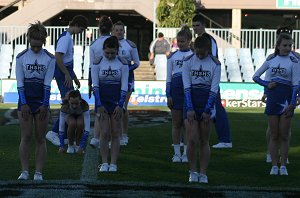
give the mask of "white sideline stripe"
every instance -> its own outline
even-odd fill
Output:
[[[87,141],[87,145],[85,150],[84,159],[82,166],[81,178],[79,179],[82,181],[92,181],[97,180],[98,171],[99,155],[99,149],[95,148],[97,149],[92,148],[89,144],[90,140],[93,136],[94,129],[92,127],[91,129],[88,140]]]

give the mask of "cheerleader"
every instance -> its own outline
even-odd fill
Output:
[[[209,139],[212,119],[215,115],[215,103],[219,88],[221,70],[220,63],[214,56],[209,55],[210,47],[210,42],[204,35],[196,38],[194,45],[195,53],[186,58],[183,64],[182,78],[183,82],[185,99],[185,104],[186,102],[184,113],[185,124],[188,140],[188,145],[187,152],[190,171],[189,172],[189,182],[193,182],[208,183],[208,178],[206,174],[210,156]],[[197,164],[197,148],[198,142],[200,145],[199,151],[200,155],[200,170],[198,173]]]
[[[271,56],[269,56],[262,66],[254,73],[253,79],[255,82],[267,88],[267,94],[268,98],[266,102],[265,114],[268,116],[268,123],[270,135],[269,150],[271,154],[272,162],[272,167],[269,175],[288,175],[286,164],[288,155],[289,139],[289,131],[291,124],[291,118],[293,114],[295,106],[300,77],[298,60],[294,56],[291,51],[293,42],[293,40],[290,34],[282,33],[278,36],[276,44],[275,53]],[[281,158],[280,165],[281,163],[280,169],[278,166],[278,149],[280,149]],[[259,77],[266,71],[265,81]]]
[[[46,41],[47,34],[46,29],[40,22],[33,24],[31,24],[27,32],[27,36],[30,46],[30,47],[17,55],[16,62],[16,69],[17,87],[19,96],[18,105],[18,116],[20,124],[21,134],[21,140],[19,150],[22,171],[18,179],[21,180],[29,180],[29,169],[30,147],[31,141],[33,134],[33,128],[35,128],[36,147],[35,158],[36,169],[34,175],[34,180],[43,180],[42,173],[46,156],[46,149],[45,134],[47,127],[49,116],[49,103],[51,83],[55,68],[55,60],[53,55],[46,50],[42,48]]]
[[[100,151],[102,160],[102,164],[99,168],[100,172],[117,172],[117,162],[120,146],[120,139],[119,139],[121,131],[123,108],[128,88],[128,83],[129,69],[127,61],[117,56],[119,48],[119,43],[116,37],[113,36],[106,39],[104,42],[103,48],[104,56],[99,58],[98,62],[93,64],[91,68],[91,72],[94,96],[95,98],[95,105],[96,119],[98,119],[99,123],[98,127],[101,126],[100,141]],[[111,138],[111,162],[108,164],[109,141]],[[99,128],[94,129],[99,131]]]
[[[169,55],[167,62],[167,75],[166,86],[167,104],[171,111],[172,117],[172,138],[173,142],[174,154],[171,162],[189,162],[186,154],[187,147],[186,142],[186,136],[184,139],[184,151],[182,156],[180,150],[180,143],[181,131],[184,126],[183,115],[183,109],[184,97],[182,77],[182,72],[183,68],[182,66],[184,58],[187,57],[193,53],[189,48],[192,37],[192,34],[188,26],[183,26],[181,30],[177,33],[177,42],[179,49]]]

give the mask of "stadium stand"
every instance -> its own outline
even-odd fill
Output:
[[[0,78],[8,78],[10,76],[10,72],[12,59],[13,53],[13,49],[12,45],[8,44],[2,44],[0,48]]]

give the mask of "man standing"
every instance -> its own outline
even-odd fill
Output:
[[[215,109],[216,107],[215,127],[219,141],[219,143],[212,146],[214,148],[232,148],[232,144],[230,134],[229,122],[227,116],[227,114],[224,108],[221,103],[220,90],[218,93],[218,97],[216,98]],[[205,32],[205,24],[205,20],[203,16],[199,14],[197,14],[193,17],[192,22],[192,26],[195,33],[199,36],[203,35],[205,33],[205,35],[209,37],[211,42],[211,54],[217,58],[218,58],[218,47],[215,39],[210,35]]]
[[[152,42],[150,45],[150,57],[149,59],[152,66],[153,62],[155,66],[156,76],[156,80],[166,80],[167,61],[167,57],[170,53],[170,45],[168,41],[164,38],[164,34],[160,32],[159,34],[158,32],[158,38],[153,41]]]

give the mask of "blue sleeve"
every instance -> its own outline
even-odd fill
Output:
[[[99,87],[95,86],[93,88],[93,92],[95,99],[95,104],[96,108],[99,107],[103,106],[102,105],[100,98],[100,94]]]
[[[269,64],[268,61],[265,61],[261,67],[257,70],[253,76],[253,81],[257,83],[262,86],[267,87],[269,83],[270,82],[261,79],[260,76],[269,68]]]
[[[24,74],[22,64],[20,59],[18,57],[16,60],[16,74],[17,84],[17,88],[19,96],[19,98],[21,105],[23,105],[27,103],[26,101],[24,85]]]
[[[166,94],[167,98],[171,97],[171,82],[167,82],[166,85]]]
[[[191,88],[186,88],[185,90],[184,88],[184,93],[186,102],[187,108],[188,111],[192,111],[193,110],[193,106],[191,96]]]
[[[21,105],[23,105],[27,104],[24,91],[24,87],[18,87],[17,90],[18,88],[18,92]]]
[[[292,96],[290,104],[294,105],[295,106],[296,105],[296,101],[298,90],[298,86],[293,86],[293,89]]]
[[[209,94],[208,101],[206,105],[204,110],[205,112],[210,114],[211,113],[211,109],[213,109],[213,107],[214,107],[217,95],[217,93],[211,92]]]
[[[44,91],[43,106],[48,107],[49,107],[49,103],[50,95],[51,94],[50,91],[51,87],[49,86],[44,85],[43,87]]]
[[[120,98],[118,105],[119,107],[123,108],[125,100],[128,90],[128,81],[129,71],[128,67],[123,66],[121,69],[122,73],[121,79],[121,83]]]

